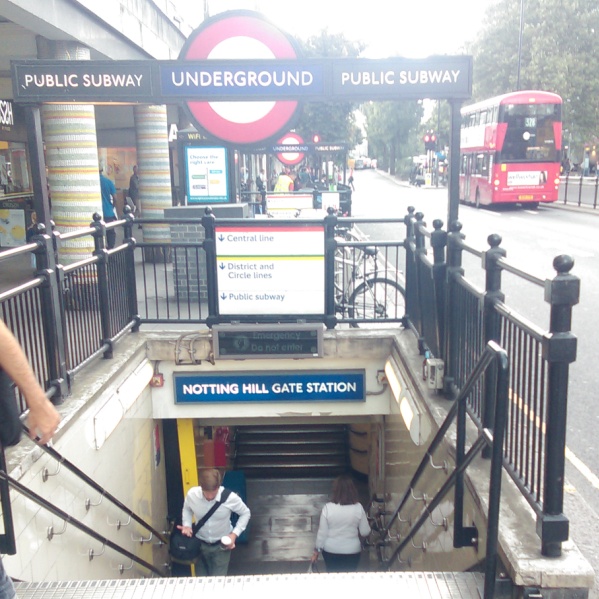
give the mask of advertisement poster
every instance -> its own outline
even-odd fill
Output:
[[[209,147],[187,146],[185,150],[185,158],[187,170],[187,204],[193,204],[223,202],[229,202],[228,186],[227,149],[223,147]]]
[[[25,211],[21,209],[0,209],[0,247],[16,247],[25,244],[26,239]]]

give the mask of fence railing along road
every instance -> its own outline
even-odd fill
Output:
[[[201,219],[167,220],[173,239],[163,244],[135,242],[132,216],[107,226],[123,229],[123,244],[111,250],[105,250],[106,226],[96,214],[90,228],[70,235],[46,235],[42,227],[32,244],[0,253],[0,269],[17,257],[36,252],[37,270],[19,285],[0,294],[0,313],[25,349],[42,384],[56,403],[69,392],[72,377],[98,357],[110,358],[117,339],[147,323],[195,323],[209,326],[223,322],[278,322],[302,320],[325,323],[326,327],[387,325],[409,327],[416,333],[421,354],[445,360],[444,394],[449,398],[456,397],[490,341],[507,350],[510,372],[510,405],[503,451],[505,466],[537,514],[544,555],[560,555],[562,541],[568,539],[568,522],[563,513],[563,478],[569,367],[576,357],[576,339],[570,330],[572,308],[578,301],[579,279],[570,273],[574,261],[565,255],[554,259],[555,278],[544,282],[507,261],[499,236],[489,236],[490,246],[485,252],[466,246],[459,222],[449,231],[436,219],[430,232],[424,224],[424,216],[412,210],[403,220],[337,218],[333,213],[321,220],[295,220],[215,219],[209,212]],[[222,256],[222,230],[259,230],[274,238],[279,232],[291,240],[294,233],[317,235],[318,247],[290,247],[283,280],[294,281],[294,263],[322,274],[323,280],[301,280],[299,287],[322,289],[322,297],[310,300],[313,309],[302,313],[223,313],[223,259],[256,261],[261,256]],[[543,297],[551,306],[550,322],[545,326],[531,323],[509,308],[501,288],[501,273],[506,270],[543,289]],[[405,239],[373,242],[356,239],[350,231],[361,222],[393,222],[405,225]],[[63,267],[57,260],[60,244],[85,236],[93,236],[95,250],[88,259]],[[469,402],[484,427],[492,429],[494,408],[485,401],[494,382],[486,379],[474,389]],[[487,287],[481,291],[469,282],[462,266],[463,251],[481,256]]]

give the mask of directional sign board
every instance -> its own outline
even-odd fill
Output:
[[[245,226],[217,226],[215,229],[219,315],[323,315],[324,311],[325,262],[324,257],[324,226],[307,224],[303,227],[269,226],[265,225]]]
[[[297,324],[255,325],[216,325],[212,326],[213,342],[213,350],[215,358],[226,359],[259,358],[306,358],[323,357],[323,337],[324,325],[320,323],[295,323]]]

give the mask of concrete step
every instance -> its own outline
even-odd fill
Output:
[[[390,597],[449,599],[478,599],[482,594],[484,579],[480,573],[416,572],[362,572],[342,574],[309,574],[297,573],[269,574],[265,571],[260,576],[188,577],[149,579],[85,580],[80,581],[56,582],[16,583],[18,599],[79,599],[85,596],[92,596],[96,599],[151,599],[156,597],[186,599],[195,599],[200,596],[210,596],[215,594],[236,592],[249,597],[264,597],[289,596],[291,589],[294,596],[324,597],[331,596],[368,597],[376,590],[377,596]],[[307,560],[298,564],[307,571]]]

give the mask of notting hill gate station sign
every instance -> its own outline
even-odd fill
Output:
[[[275,140],[292,128],[303,101],[356,102],[371,100],[387,101],[424,98],[449,100],[451,108],[450,169],[448,225],[458,219],[458,178],[459,154],[460,110],[463,101],[471,97],[472,81],[472,56],[438,56],[421,59],[392,58],[384,59],[360,59],[340,58],[302,59],[296,41],[256,12],[239,10],[222,13],[205,21],[188,39],[176,61],[57,61],[41,60],[11,61],[14,101],[26,105],[27,124],[36,210],[42,215],[49,215],[39,105],[44,102],[77,103],[184,104],[192,122],[209,138],[239,149],[255,147]]]

